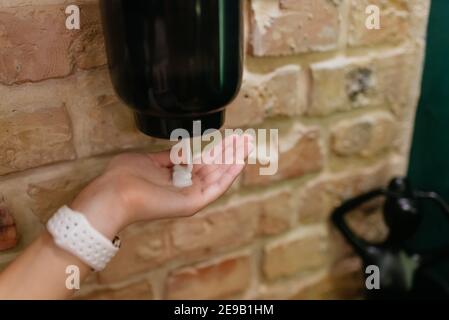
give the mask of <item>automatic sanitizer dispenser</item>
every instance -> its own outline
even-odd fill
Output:
[[[242,0],[101,0],[101,7],[111,80],[119,97],[134,110],[137,126],[144,133],[151,136],[168,139],[173,130],[183,128],[193,135],[193,122],[201,121],[201,134],[208,129],[218,129],[224,124],[225,108],[237,94],[241,83],[243,58],[243,27]]]

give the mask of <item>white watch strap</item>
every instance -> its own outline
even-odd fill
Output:
[[[84,215],[65,206],[58,210],[56,214],[47,222],[47,229],[53,237],[56,245],[76,256],[96,271],[100,271],[104,269],[108,263],[115,255],[119,248],[119,244],[112,242],[91,226],[89,222]]]

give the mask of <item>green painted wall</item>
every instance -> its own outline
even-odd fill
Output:
[[[424,190],[433,190],[439,192],[449,203],[449,0],[432,0],[431,16],[429,22],[428,39],[425,69],[422,87],[422,95],[417,113],[415,133],[410,162],[409,174],[413,187]],[[413,249],[421,249],[445,244],[449,244],[449,219],[443,217],[436,207],[427,203],[422,205],[422,209],[426,216],[420,231],[414,240],[409,243]],[[449,285],[449,263],[446,263],[433,271],[436,276],[446,278]]]

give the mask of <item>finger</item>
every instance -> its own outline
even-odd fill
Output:
[[[237,140],[235,152],[231,152],[232,150],[226,150],[226,160],[225,164],[217,165],[215,170],[208,173],[208,175],[202,177],[203,187],[207,187],[215,183],[221,179],[224,174],[229,171],[232,167],[236,166],[238,167],[245,166],[245,160],[252,151],[253,147],[251,144],[251,140],[247,137],[242,136]]]
[[[221,165],[218,167],[213,171],[208,173],[208,174],[201,177],[200,177],[202,185],[202,188],[205,188],[210,185],[214,183],[219,180],[223,173],[227,171],[227,168],[225,168],[225,165]]]
[[[248,135],[244,135],[237,137],[234,144],[227,146],[225,153],[225,161],[224,163],[228,165],[233,164],[244,164],[247,157],[250,151],[249,149],[252,148],[252,137]]]
[[[220,176],[220,178],[213,183],[207,186],[203,191],[203,196],[204,200],[207,204],[212,202],[216,200],[221,196],[229,189],[240,174],[244,170],[245,165],[233,165],[225,172]]]
[[[201,176],[205,176],[211,173],[217,169],[219,165],[223,163],[223,154],[226,154],[225,150],[230,147],[234,146],[234,141],[239,137],[235,134],[227,137],[218,144],[215,145],[212,150],[205,150],[202,154],[202,160],[208,160],[200,164],[196,165],[194,171],[197,175]],[[208,156],[213,153],[212,157]]]
[[[215,199],[223,194],[233,183],[237,177],[242,171],[246,165],[245,162],[241,163],[236,163],[229,165],[223,165],[220,170],[215,171],[209,176],[204,179],[203,189],[205,193],[207,198]],[[239,141],[237,145],[236,156],[240,155],[241,157],[246,159],[249,153],[252,152],[252,146],[247,144],[252,140],[245,138],[247,137],[242,137]]]
[[[203,179],[218,170],[227,170],[229,167],[229,165],[236,164],[244,164],[248,156],[254,149],[253,137],[250,135],[244,134],[246,135],[239,136],[237,135],[229,136],[223,145],[224,149],[221,155],[219,155],[214,164],[208,165],[204,165],[202,169],[198,172],[199,176]]]

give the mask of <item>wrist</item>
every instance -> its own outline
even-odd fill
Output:
[[[119,191],[108,177],[102,176],[95,180],[82,191],[74,200],[69,207],[76,211],[83,213],[91,225],[98,231],[106,237],[111,240],[124,228],[127,226],[126,215],[126,206]]]

